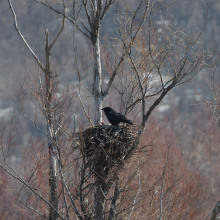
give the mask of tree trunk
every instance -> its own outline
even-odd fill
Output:
[[[111,202],[111,206],[109,214],[109,216],[108,220],[115,220],[116,218],[115,211],[116,203],[120,195],[119,185],[118,181],[119,179],[117,175],[117,180],[115,182],[114,195]]]
[[[103,4],[104,3],[100,0],[92,0],[93,4],[93,7],[91,15],[92,20],[91,25],[91,38],[93,54],[94,69],[94,73],[93,90],[95,111],[94,118],[94,123],[97,124],[101,122],[102,122],[102,112],[103,96],[101,86],[101,82],[102,72],[101,68],[100,47],[100,31],[101,19],[101,15]]]
[[[105,180],[100,177],[96,177],[97,181],[96,183],[95,194],[95,218],[93,219],[98,220],[104,220],[105,218],[105,200],[106,202],[105,195]]]
[[[58,192],[57,171],[57,159],[53,149],[52,143],[50,142],[48,143],[49,151],[49,168],[50,172],[49,177],[50,195],[50,200],[49,200],[51,205],[50,209],[50,213],[49,220],[56,220],[58,217],[57,211],[58,209]]]
[[[219,219],[220,209],[220,200],[219,200],[216,205],[213,211],[212,210],[212,214],[210,220],[215,220]]]
[[[102,122],[102,111],[103,99],[104,99],[101,86],[102,80],[101,58],[100,51],[100,34],[101,14],[103,5],[103,1],[99,0],[92,0],[93,4],[92,16],[91,39],[93,50],[94,73],[93,90],[95,111],[94,118],[94,123],[97,124]],[[95,180],[96,178],[96,185],[94,194],[95,204],[95,215],[94,219],[97,220],[104,220],[105,218],[105,201],[106,203],[105,194],[105,190],[106,186],[105,179],[99,170],[97,170]]]
[[[95,124],[102,122],[102,110],[103,99],[101,85],[101,75],[102,75],[101,71],[101,67],[100,50],[99,35],[98,35],[95,41],[94,43],[93,41],[93,51],[94,69],[94,79],[93,90],[94,96],[95,114]]]
[[[51,205],[50,207],[50,211],[49,220],[56,220],[58,217],[57,210],[58,212],[58,190],[57,171],[58,167],[57,166],[57,150],[55,145],[54,147],[54,142],[56,141],[55,128],[55,120],[53,112],[53,108],[52,101],[53,103],[52,94],[52,74],[50,69],[51,49],[50,47],[49,49],[49,34],[47,29],[46,31],[46,38],[45,53],[46,59],[45,80],[45,115],[47,123],[48,146],[49,156],[49,180],[50,192],[50,196],[49,200]]]

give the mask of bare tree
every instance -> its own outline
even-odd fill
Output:
[[[211,63],[209,70],[207,72],[209,73],[208,84],[212,91],[212,97],[202,97],[201,95],[202,101],[202,103],[208,111],[212,114],[212,118],[215,125],[217,125],[220,129],[220,89],[218,73],[219,65],[219,56],[218,52],[215,50],[215,56],[213,56],[213,58],[210,63]],[[211,211],[206,219],[215,220],[219,219],[220,209],[220,201],[218,201],[215,206],[213,210]],[[211,137],[208,138],[211,143],[209,147],[211,160],[213,155],[212,149],[214,144],[210,141]],[[211,167],[210,171],[211,173],[210,178],[212,186],[213,188],[213,182],[212,175],[213,169],[212,171],[213,161],[210,161],[210,165]],[[215,193],[213,193],[214,190],[212,189],[213,198]],[[212,130],[213,136],[215,136],[214,132]]]
[[[130,206],[126,209],[119,202],[120,198],[125,191],[120,186],[120,172],[127,164],[137,150],[145,131],[147,121],[152,113],[172,88],[189,81],[206,66],[206,55],[199,44],[204,28],[194,37],[177,29],[170,20],[161,18],[159,23],[156,16],[158,11],[168,10],[171,6],[167,2],[144,0],[138,2],[135,8],[120,1],[108,0],[104,1],[98,0],[64,1],[56,2],[52,1],[36,0],[36,4],[40,4],[63,17],[62,27],[52,43],[49,42],[49,34],[46,29],[45,58],[45,66],[40,60],[23,37],[18,26],[15,13],[10,0],[8,0],[14,19],[14,25],[20,37],[36,61],[39,71],[35,76],[31,86],[24,88],[26,82],[21,85],[19,97],[24,116],[29,118],[37,129],[46,136],[49,153],[49,201],[43,194],[43,184],[35,188],[35,172],[40,169],[39,163],[35,170],[29,170],[27,179],[15,170],[7,161],[7,154],[4,158],[6,166],[0,166],[9,173],[34,195],[45,203],[49,209],[49,217],[32,206],[28,198],[24,204],[41,216],[47,219],[71,219],[75,217],[79,219],[116,219],[128,213],[128,219],[131,218],[132,213],[137,205],[141,187],[139,164],[127,182],[131,182],[134,176],[138,176],[138,189]],[[91,92],[94,99],[94,125],[86,108],[85,103],[80,94],[81,90],[80,86],[84,83],[76,57],[75,65],[76,73],[79,77],[79,86],[75,88],[64,88],[62,95],[58,94],[61,90],[59,86],[58,73],[52,71],[51,64],[51,52],[65,25],[65,20],[69,21],[83,36],[89,39],[92,49],[93,79]],[[102,111],[103,101],[116,91],[118,93],[124,106],[124,112],[137,112],[137,127],[134,131],[130,128],[99,125],[102,120]],[[115,26],[111,37],[106,39],[111,42],[109,50],[102,53],[106,58],[102,58],[101,28],[108,11],[115,14]],[[85,130],[81,129],[82,123],[78,121],[78,131],[73,133],[69,124],[71,120],[67,112],[72,113],[70,109],[73,102],[80,106],[91,126]],[[23,98],[26,93],[32,95],[36,113],[34,119],[26,116],[23,106]],[[161,178],[160,210],[159,219],[163,218],[163,201],[165,194],[169,192],[164,192],[164,181],[168,159],[167,155]],[[38,110],[42,112],[46,120],[47,128],[46,133],[38,127],[36,122]],[[108,62],[113,66],[110,72],[103,76],[102,69]],[[177,183],[176,176],[170,188]],[[39,141],[34,145],[39,146],[44,144]],[[208,2],[207,4],[207,18],[208,16]],[[6,132],[1,132],[3,137]],[[100,147],[93,150],[94,146]],[[74,128],[76,123],[74,118]]]
[[[33,56],[37,62],[39,67],[44,73],[44,77],[42,80],[39,75],[41,94],[41,105],[42,111],[45,117],[47,126],[48,147],[49,153],[49,170],[50,170],[49,174],[50,196],[49,202],[50,204],[50,215],[49,219],[57,219],[59,215],[57,209],[58,211],[58,182],[57,177],[58,169],[59,147],[58,142],[59,138],[58,135],[59,129],[56,120],[57,116],[56,107],[57,103],[54,99],[52,90],[53,90],[55,80],[54,80],[57,76],[52,72],[51,67],[51,52],[53,47],[63,30],[65,25],[65,16],[63,18],[62,26],[59,32],[51,44],[49,41],[49,33],[46,28],[45,34],[46,38],[45,47],[45,65],[42,64],[40,60],[30,47],[24,38],[20,31],[18,26],[15,12],[10,1],[10,0],[8,2],[14,18],[14,25],[20,37]],[[65,7],[63,13],[65,14]]]

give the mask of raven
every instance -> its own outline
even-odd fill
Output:
[[[100,109],[104,111],[106,116],[108,120],[112,125],[116,125],[120,123],[120,122],[127,123],[131,125],[133,125],[133,123],[124,116],[118,112],[115,111],[109,107],[105,107],[105,108]]]

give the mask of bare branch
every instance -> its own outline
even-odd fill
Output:
[[[93,29],[93,27],[91,18],[89,14],[85,0],[82,0],[82,3],[84,7],[88,21],[89,25],[91,29],[92,31]],[[92,5],[92,9],[93,13],[95,13],[93,4],[90,5]],[[86,28],[86,29],[91,35],[91,32],[87,30],[89,29]]]
[[[44,73],[45,71],[45,69],[43,65],[40,61],[37,56],[33,51],[27,42],[24,37],[21,33],[19,28],[18,28],[16,16],[15,12],[11,3],[10,0],[8,0],[9,6],[10,9],[13,15],[14,19],[14,25],[17,32],[19,36],[24,43],[25,45],[31,53],[34,58],[37,62],[39,66],[42,70]]]
[[[64,16],[63,17],[62,26],[59,32],[52,43],[50,45],[48,49],[51,50],[54,45],[62,32],[64,30],[65,24],[65,17],[66,19],[65,10],[65,6],[63,1],[63,12]]]
[[[89,39],[91,39],[90,36],[85,33],[76,23],[76,21],[72,20],[67,16],[63,13],[62,13],[59,11],[55,9],[51,6],[48,4],[48,5],[45,3],[39,0],[37,0],[35,1],[47,7],[56,13],[61,15],[63,16],[73,24],[74,24],[75,27],[84,35]],[[73,20],[74,18],[69,15]]]
[[[163,171],[162,176],[161,190],[160,197],[160,218],[158,219],[162,220],[163,211],[162,207],[163,199],[164,194],[163,193],[164,181],[166,170],[169,157],[169,152],[171,145],[169,145],[168,150],[166,156],[166,160]]]
[[[102,15],[100,17],[101,22],[104,18],[106,13],[110,7],[110,6],[114,4],[116,2],[113,0],[109,0],[108,2],[107,0],[103,10]]]
[[[21,202],[23,201],[19,199],[15,200],[19,202],[28,208],[29,209],[35,212],[43,218],[46,219],[48,219],[48,217],[44,215],[34,208],[23,202]]]
[[[86,116],[92,127],[94,127],[94,126],[90,118],[87,113],[84,105],[81,98],[79,93],[77,93],[77,95],[79,99],[84,112]]]
[[[146,4],[144,12],[140,23],[134,35],[130,40],[129,44],[128,45],[125,49],[125,52],[122,54],[118,63],[116,66],[115,70],[113,72],[111,77],[109,81],[106,89],[103,93],[103,97],[105,97],[108,93],[116,76],[118,70],[120,66],[124,60],[124,58],[130,49],[133,45],[134,41],[136,38],[145,20],[147,13],[149,9],[149,2],[151,1],[146,1],[146,3],[144,4]],[[131,27],[130,27],[131,29],[133,28]]]
[[[13,169],[5,160],[5,164],[13,171],[11,172],[7,169],[1,164],[0,163],[0,168],[1,166],[3,170],[4,170],[10,175],[22,183],[30,190],[41,199],[50,207],[53,209],[54,209],[54,210],[61,219],[64,220],[64,219],[52,205],[43,197],[37,192],[36,193],[36,189],[35,191],[32,186],[28,185],[30,184],[28,183],[23,179],[22,178],[15,170],[16,169]],[[13,174],[14,173],[16,174]]]
[[[211,215],[211,216],[210,220],[215,220],[219,219],[218,215],[220,214],[220,201],[218,201],[213,210],[208,216],[206,219],[208,219],[209,216]]]
[[[142,120],[144,120],[145,110],[145,94],[142,84],[139,73],[138,69],[135,64],[131,56],[131,54],[129,54],[130,59],[134,69],[135,70],[138,81],[139,86],[141,91],[141,98],[140,98],[142,102]]]
[[[138,171],[137,169],[138,175],[138,190],[135,197],[133,202],[131,211],[129,215],[128,220],[130,220],[131,216],[135,206],[137,198],[140,192],[141,188],[140,174],[139,167],[139,160],[138,163]]]

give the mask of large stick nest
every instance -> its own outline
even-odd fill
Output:
[[[124,162],[127,155],[131,154],[134,148],[134,144],[136,133],[135,129],[130,126],[126,126],[122,125],[118,126],[106,125],[97,125],[93,127],[89,127],[85,130],[79,134],[80,146],[82,154],[86,157],[89,165],[93,170],[103,176],[108,174],[109,170],[114,167]]]

